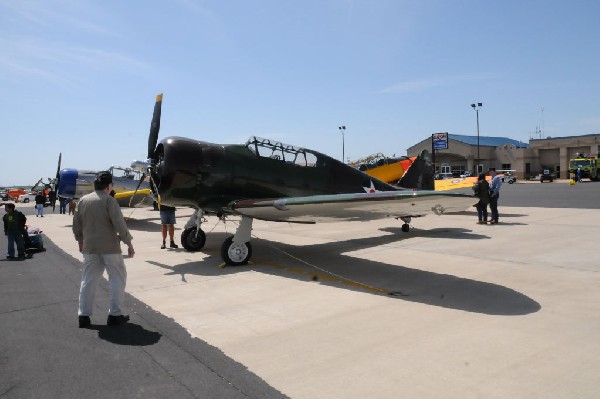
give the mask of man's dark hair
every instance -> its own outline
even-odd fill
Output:
[[[15,208],[15,204],[11,203],[4,203],[5,206],[9,208],[14,210]]]
[[[109,186],[112,182],[112,176],[110,172],[106,171],[101,171],[96,174],[96,177],[94,181],[94,189],[97,190],[103,190]]]

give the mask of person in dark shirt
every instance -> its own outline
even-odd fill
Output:
[[[54,213],[55,209],[55,206],[57,198],[57,193],[52,188],[48,193],[48,202],[49,200],[51,207],[52,205],[52,210]]]
[[[15,245],[16,243],[18,255],[16,259],[25,259],[25,250],[23,236],[23,232],[25,228],[26,218],[24,214],[19,211],[15,210],[15,205],[12,203],[5,203],[5,208],[6,214],[3,216],[4,232],[8,240],[8,244],[7,259],[15,259]]]
[[[487,224],[488,213],[487,208],[490,201],[489,183],[487,182],[485,173],[481,173],[478,177],[478,180],[476,184],[476,194],[480,201],[476,205],[478,215],[478,224]]]
[[[166,244],[167,230],[170,238],[170,248],[178,248],[178,246],[174,241],[174,225],[176,221],[175,214],[175,209],[176,208],[160,204],[159,206],[162,228],[162,244],[161,249],[166,249]]]
[[[35,207],[37,211],[36,216],[37,217],[44,217],[44,205],[46,201],[46,197],[43,191],[39,191],[36,196],[35,199]]]

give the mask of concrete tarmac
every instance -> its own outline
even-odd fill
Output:
[[[197,253],[161,248],[159,213],[146,209],[123,209],[134,238],[136,257],[125,260],[128,270],[127,303],[132,319],[129,328],[141,334],[134,343],[105,327],[106,287],[98,293],[98,305],[91,330],[79,330],[76,325],[77,293],[81,257],[70,230],[71,217],[51,213],[41,220],[29,215],[30,224],[43,228],[50,249],[25,262],[0,262],[1,289],[0,333],[2,337],[1,390],[7,397],[36,397],[38,387],[51,386],[57,397],[87,396],[81,390],[103,398],[103,388],[115,387],[116,396],[193,397],[393,398],[424,398],[595,398],[600,384],[600,290],[600,258],[596,245],[600,211],[590,193],[598,194],[600,185],[531,184],[504,185],[500,200],[500,225],[477,225],[473,209],[456,214],[413,219],[411,232],[403,233],[397,220],[301,225],[254,221],[253,263],[242,267],[221,267],[220,244],[236,227],[209,217],[203,228],[207,234],[206,248]],[[577,208],[551,202],[553,191],[560,201],[565,188]],[[191,211],[178,208],[177,237]],[[213,395],[211,381],[223,391]]]

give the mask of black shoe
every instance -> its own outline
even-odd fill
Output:
[[[163,241],[161,248],[161,249],[165,249],[166,247],[165,241],[164,243]]]
[[[178,245],[174,243],[176,242],[172,241],[170,243],[170,248],[178,248]]]
[[[7,261],[8,260],[12,260],[15,259],[15,256],[6,256]]]
[[[90,326],[91,325],[91,321],[89,316],[79,316],[78,318],[79,324],[79,328],[85,328]]]
[[[116,326],[121,325],[129,321],[129,316],[127,315],[121,315],[117,316],[109,315],[107,321],[107,325],[110,326]]]

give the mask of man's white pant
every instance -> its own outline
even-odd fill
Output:
[[[79,298],[79,306],[78,315],[83,316],[91,316],[92,314],[96,289],[99,281],[105,269],[108,274],[110,306],[108,314],[115,316],[122,315],[122,307],[127,274],[122,254],[83,254],[83,272]]]

